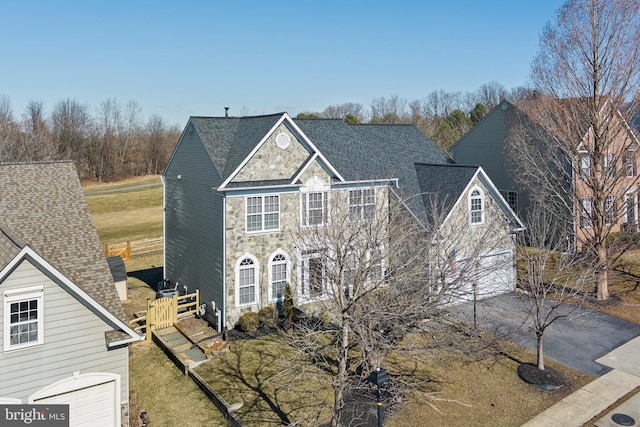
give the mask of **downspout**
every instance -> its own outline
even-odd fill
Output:
[[[218,323],[219,332],[223,331],[226,324],[226,304],[227,300],[226,277],[227,264],[226,251],[227,247],[226,222],[226,194],[223,194],[223,212],[222,210],[223,218],[223,248],[222,252],[223,256],[222,283],[223,292],[222,297],[222,311],[220,323]]]
[[[163,280],[166,280],[166,249],[167,242],[166,237],[166,184],[164,175],[160,176],[163,189],[162,211],[163,213]]]

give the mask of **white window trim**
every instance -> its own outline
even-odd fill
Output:
[[[580,157],[580,165],[581,177],[585,178],[591,176],[591,159],[587,152],[581,152]]]
[[[301,187],[300,192],[301,192],[300,203],[300,223],[303,228],[307,228],[322,227],[330,224],[330,186],[326,184],[321,178],[315,176],[308,181],[305,186]],[[323,214],[322,223],[318,224],[308,224],[309,216],[309,203],[308,196],[313,193],[323,193]]]
[[[625,175],[628,177],[633,177],[637,176],[636,151],[633,147],[627,146],[629,147],[625,147],[623,155],[623,166],[625,170]],[[629,174],[630,171],[633,174]]]
[[[255,195],[246,196],[244,200],[245,204],[245,234],[256,234],[277,232],[280,231],[281,218],[280,199],[280,194],[253,194]],[[249,206],[248,199],[251,198],[260,198],[261,202],[261,228],[256,230],[248,230],[248,217],[249,215],[248,210]],[[277,197],[278,201],[278,223],[277,227],[273,228],[265,229],[265,215],[267,214],[265,211],[265,198],[268,197],[273,197],[271,196]],[[250,214],[253,215],[258,215],[256,214]]]
[[[469,191],[468,204],[468,212],[469,224],[473,226],[479,226],[485,224],[485,199],[484,192],[479,186],[475,186]],[[472,212],[476,212],[472,210],[472,200],[479,197],[480,201],[480,222],[474,222],[472,219]],[[473,196],[474,191],[478,191],[479,195],[477,196]]]
[[[322,250],[315,251],[305,254],[306,250],[302,250],[299,255],[298,282],[297,294],[299,302],[309,302],[320,301],[329,298],[328,286],[326,273],[327,267],[326,263],[327,257],[324,255]],[[324,276],[322,282],[322,290],[320,295],[311,296],[309,287],[308,276],[309,265],[307,260],[312,259],[322,258],[325,257],[325,263],[323,264],[324,270]]]
[[[259,294],[260,270],[258,261],[256,257],[249,253],[245,253],[237,259],[235,266],[235,281],[234,285],[235,289],[235,307],[238,308],[254,306],[258,305],[259,298]],[[241,262],[247,258],[253,261],[254,268],[255,272],[255,285],[254,301],[249,303],[240,304],[240,278]]]
[[[603,168],[604,172],[607,177],[614,177],[616,172],[615,169],[615,164],[614,160],[613,155],[612,153],[604,153],[603,156]]]
[[[605,204],[604,206],[605,210],[604,214],[605,218],[605,222],[608,224],[617,223],[617,215],[615,201],[615,196],[612,194],[608,194],[605,199]]]
[[[592,199],[589,197],[582,197],[581,200],[580,223],[581,228],[592,228],[592,220],[593,222],[592,213],[593,215]],[[585,219],[586,223],[582,220]]]
[[[364,188],[350,189],[347,194],[348,202],[349,222],[362,222],[371,220],[375,219],[376,211],[376,195],[375,188],[371,187]],[[360,193],[359,196],[360,203],[354,204],[351,203],[351,192],[356,192]],[[364,193],[371,190],[372,197],[373,199],[371,203],[364,203]],[[359,207],[359,214],[357,218],[354,218],[351,214],[351,207]],[[365,207],[371,207],[372,210],[371,217],[365,219]]]
[[[272,298],[273,285],[272,287],[273,281],[272,271],[273,265],[273,258],[278,255],[282,255],[285,259],[286,271],[286,283],[290,284],[291,280],[291,263],[290,258],[286,252],[280,249],[278,249],[272,253],[269,257],[268,270],[268,298],[269,302],[277,302],[278,298]],[[284,298],[284,295],[281,297]]]
[[[637,197],[637,193],[627,193],[624,197],[624,205],[625,209],[624,218],[624,223],[631,223],[635,224],[637,221],[637,204],[638,202]],[[629,208],[629,200],[633,201],[632,202],[632,209],[630,213]],[[629,215],[631,212],[631,218]]]
[[[9,290],[4,291],[3,298],[3,310],[4,314],[3,319],[3,352],[15,351],[41,345],[44,344],[44,286],[40,286]],[[10,319],[10,304],[18,301],[33,300],[38,300],[37,317],[37,325],[38,340],[20,344],[11,344],[10,339],[10,328],[11,324]]]

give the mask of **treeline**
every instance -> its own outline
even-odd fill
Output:
[[[15,117],[9,97],[0,95],[0,163],[15,162],[61,160],[73,160],[82,180],[110,181],[133,176],[161,173],[182,131],[177,125],[170,126],[156,113],[144,121],[140,104],[132,100],[123,105],[114,99],[107,99],[92,110],[86,105],[72,99],[60,100],[47,114],[41,101],[31,101],[20,118]],[[496,81],[482,85],[476,92],[466,93],[437,90],[420,99],[408,100],[396,96],[375,98],[368,109],[358,102],[327,106],[322,112],[305,112],[298,114],[299,118],[339,118],[351,123],[413,123],[445,151],[503,99],[524,99],[532,93],[524,88],[507,90]]]
[[[303,112],[297,115],[298,118],[341,118],[349,123],[400,124],[414,124],[447,153],[450,146],[469,130],[503,99],[524,99],[532,95],[531,91],[521,87],[508,90],[496,81],[483,84],[476,92],[449,92],[442,90],[436,90],[421,99],[408,100],[397,96],[375,98],[368,109],[357,103],[348,103],[329,106],[321,112]]]
[[[104,100],[92,112],[88,106],[71,99],[62,100],[55,104],[51,111],[47,114],[41,101],[30,101],[20,119],[15,118],[9,97],[0,95],[0,162],[14,162],[64,160],[73,160],[82,180],[93,179],[100,181],[109,181],[132,176],[161,173],[180,135],[180,129],[176,126],[169,126],[160,116],[153,114],[144,122],[140,105],[132,100],[123,105],[114,99]]]

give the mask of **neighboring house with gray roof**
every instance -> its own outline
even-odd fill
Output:
[[[363,186],[373,189],[373,199],[398,199],[428,229],[425,200],[421,195],[437,187],[447,188],[451,220],[469,224],[471,193],[479,190],[483,195],[472,198],[484,224],[495,216],[502,231],[499,235],[502,249],[511,256],[503,274],[509,278],[509,289],[513,288],[513,241],[510,232],[523,226],[481,169],[456,167],[442,151],[413,125],[349,125],[342,120],[328,119],[292,119],[285,113],[252,117],[191,117],[163,173],[165,209],[165,279],[199,289],[210,322],[220,327],[232,327],[242,313],[276,303],[285,283],[291,283],[298,304],[322,295],[311,295],[308,267],[318,254],[302,253],[292,246],[291,236],[298,227],[325,225],[331,214],[330,198],[362,191]],[[430,175],[428,164],[446,171],[454,168],[461,173]],[[456,251],[462,263],[465,259],[464,244],[461,240]],[[470,227],[477,231],[483,228],[479,222]]]
[[[526,168],[521,168],[509,150],[508,138],[512,132],[524,129],[535,129],[535,138],[543,138],[551,131],[530,118],[526,109],[536,106],[536,100],[513,102],[504,99],[477,124],[450,148],[455,163],[476,164],[482,166],[502,195],[519,217],[526,221],[531,221],[533,193],[514,178],[526,172]],[[602,190],[609,192],[604,209],[611,232],[627,231],[638,232],[640,222],[638,172],[637,157],[639,142],[636,130],[628,126],[621,113],[617,112],[607,127],[612,139],[602,149],[602,168],[608,171]],[[558,168],[557,164],[540,168],[543,172],[555,168],[564,170],[552,175],[559,185],[554,190],[559,198],[563,193],[567,198],[564,204],[568,207],[563,220],[558,220],[558,228],[563,231],[560,241],[574,243],[568,247],[578,248],[593,239],[592,222],[592,210],[596,209],[592,204],[594,183],[585,185],[594,167],[588,148],[592,133],[589,119],[585,116],[578,124],[577,134],[583,136],[575,141],[575,158],[559,158],[566,163],[566,167]],[[587,100],[568,99],[563,101],[567,105],[579,105]],[[532,182],[537,182],[534,177],[530,177]],[[585,111],[576,107],[577,112]],[[539,162],[546,161],[540,157]]]
[[[127,422],[129,395],[128,382],[128,344],[142,338],[129,327],[81,188],[73,162],[49,162],[24,164],[0,164],[0,290],[3,300],[0,310],[2,338],[0,345],[0,402],[32,404],[70,404],[70,425],[118,425]]]

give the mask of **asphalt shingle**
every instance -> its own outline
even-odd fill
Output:
[[[0,239],[0,268],[5,266],[12,251],[10,241],[18,248],[26,244],[104,307],[125,322],[126,318],[114,284],[73,163],[69,162],[26,163],[22,164],[0,164],[0,216],[3,224]],[[10,238],[9,230],[21,239]]]

